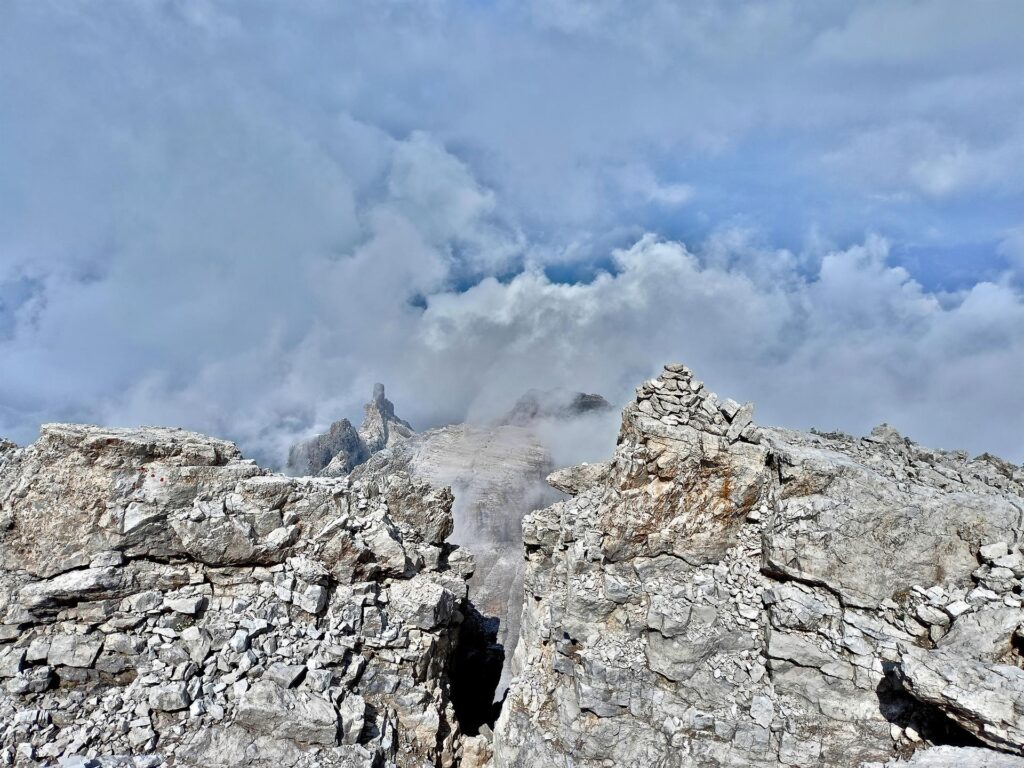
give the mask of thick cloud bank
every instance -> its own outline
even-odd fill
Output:
[[[515,4],[381,3],[268,5],[189,2],[0,3],[0,434],[29,442],[43,420],[177,424],[237,439],[251,456],[279,463],[290,440],[357,412],[377,379],[415,427],[500,415],[529,387],[599,391],[618,405],[665,360],[684,359],[723,394],[757,401],[761,420],[862,432],[884,418],[921,442],[1024,459],[1024,223],[1020,219],[1024,154],[1024,63],[1015,36],[1021,5],[993,2],[983,8],[943,2],[838,4],[810,13],[793,3],[652,3],[641,13],[616,2]],[[614,420],[584,428],[558,455],[591,458],[594,444],[608,446]]]

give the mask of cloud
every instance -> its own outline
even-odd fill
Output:
[[[1007,260],[1011,269],[1022,279],[1024,279],[1024,228],[1011,231],[1001,239],[996,251]]]
[[[1024,165],[1024,134],[1010,136],[994,147],[974,144],[963,138],[942,134],[931,123],[909,122],[863,132],[854,136],[846,146],[826,154],[823,158],[825,166],[842,173],[854,183],[877,194],[896,195],[910,191],[929,198],[940,199],[984,188],[1006,191],[1021,190],[1021,178],[1014,170]]]
[[[926,442],[1023,458],[1021,271],[951,289],[900,266],[907,242],[936,227],[977,254],[979,275],[1017,265],[1024,88],[1022,50],[1005,39],[1016,4],[985,3],[956,43],[960,67],[928,41],[957,37],[954,21],[940,34],[942,2],[806,7],[791,2],[694,4],[601,2],[546,4],[362,3],[258,7],[238,2],[69,4],[44,1],[0,4],[0,433],[26,443],[46,420],[178,424],[234,438],[261,461],[279,461],[290,440],[357,411],[377,379],[416,427],[500,414],[529,387],[595,390],[620,403],[665,360],[681,358],[724,395],[757,400],[763,421],[862,431],[885,419]],[[926,30],[895,63],[870,40],[886,24]]]

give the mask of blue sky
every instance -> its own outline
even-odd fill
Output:
[[[755,400],[764,421],[862,432],[885,419],[921,441],[1024,460],[1024,52],[1024,6],[1015,1],[891,0],[872,2],[630,2],[615,0],[523,2],[277,2],[0,0],[0,433],[27,443],[44,420],[179,424],[238,439],[248,453],[275,462],[289,441],[359,409],[375,380],[384,380],[400,411],[419,426],[497,414],[529,386],[599,390],[618,402],[669,358],[687,362],[723,395]]]

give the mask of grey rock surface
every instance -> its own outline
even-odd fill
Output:
[[[367,479],[286,477],[261,470],[229,443],[174,429],[115,429],[57,424],[44,426],[36,444],[4,450],[0,476],[0,650],[0,764],[158,765],[391,766],[456,765],[463,741],[452,707],[450,669],[464,613],[472,556],[445,541],[452,528],[451,493],[395,471]]]
[[[914,697],[923,702],[935,705],[964,728],[995,748],[1019,753],[1024,752],[1024,670],[1016,666],[976,661],[943,649],[929,650],[909,646],[903,648],[898,669],[899,678]]]
[[[866,763],[863,768],[1024,768],[1024,758],[1005,754],[995,753],[991,750],[968,747],[939,746],[931,748],[918,750],[907,760],[896,759],[885,763]]]
[[[618,445],[610,463],[559,471],[551,481],[573,497],[525,516],[523,535],[527,559],[522,634],[513,662],[514,679],[495,730],[493,766],[799,766],[922,765],[1017,765],[1020,759],[989,748],[1018,751],[1016,680],[1021,663],[1016,632],[1022,613],[1019,549],[1024,518],[1024,469],[995,458],[924,449],[884,425],[865,438],[759,427],[752,421],[753,407],[717,398],[685,366],[674,364],[638,389],[636,400],[625,409]]]

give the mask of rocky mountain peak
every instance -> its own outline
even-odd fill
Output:
[[[550,480],[572,498],[525,516],[526,593],[513,682],[495,730],[493,766],[572,764],[581,768],[610,765],[823,766],[846,768],[893,766],[1024,766],[1024,717],[1014,703],[1024,699],[1024,599],[1024,469],[995,458],[923,448],[884,424],[863,439],[837,433],[806,433],[755,425],[752,406],[717,397],[682,364],[669,364],[625,408],[618,444],[610,461],[560,470]]]
[[[393,403],[386,398],[384,385],[376,382],[371,400],[364,407],[364,419],[358,431],[362,443],[369,455],[410,437],[415,432],[410,424],[396,416]]]
[[[344,418],[332,423],[326,432],[295,444],[290,448],[287,466],[287,473],[296,476],[341,476],[347,474],[375,453],[415,434],[410,424],[396,416],[393,403],[386,398],[384,384],[375,383],[371,400],[364,406],[364,420],[357,430],[349,420]]]

